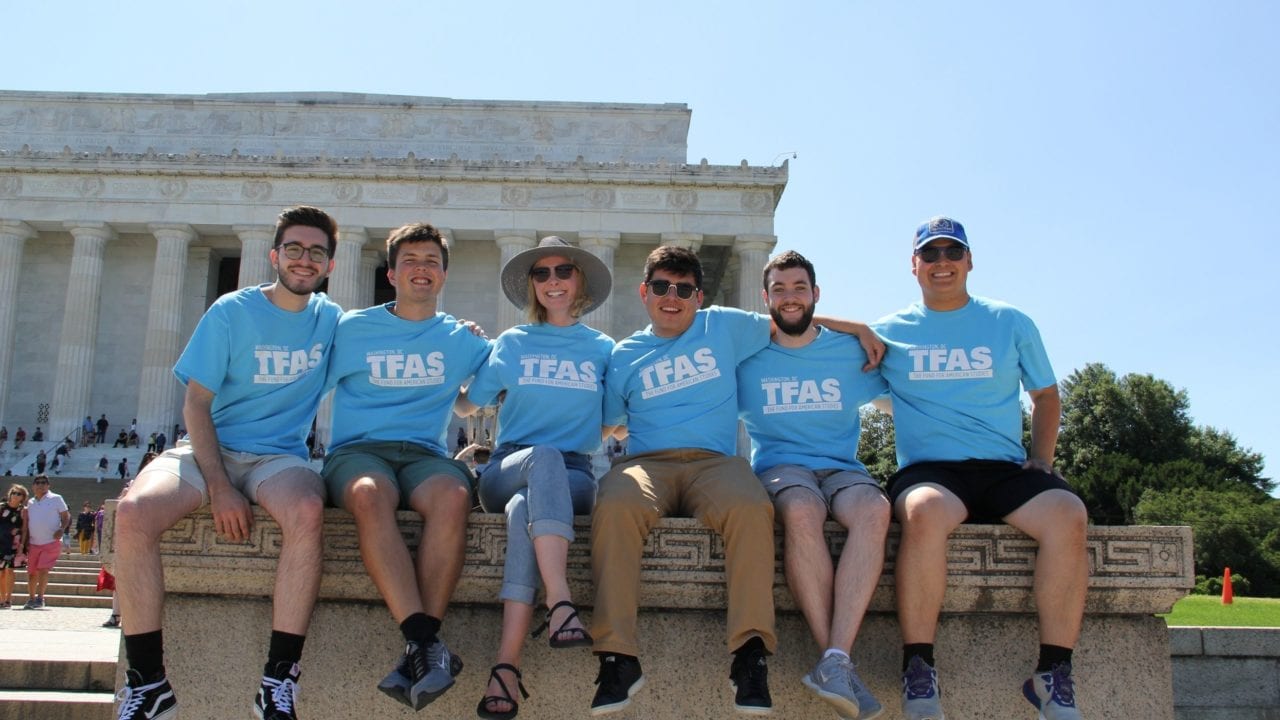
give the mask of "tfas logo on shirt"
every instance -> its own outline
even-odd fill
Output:
[[[307,371],[317,366],[323,358],[323,344],[317,342],[309,351],[301,349],[291,350],[277,346],[256,346],[254,352],[254,356],[258,363],[258,371],[254,376],[253,383],[258,384],[286,384],[294,382]]]
[[[520,358],[522,374],[518,381],[520,385],[540,385],[589,390],[595,390],[598,377],[595,365],[592,361],[585,361],[576,364],[569,360],[558,360],[553,356],[531,356]]]
[[[445,367],[443,351],[435,351],[427,354],[415,353],[371,353],[365,356],[370,368],[369,381],[372,385],[386,387],[428,386],[442,384],[445,379]]]
[[[827,378],[820,381],[811,379],[801,380],[791,379],[762,381],[761,388],[765,394],[764,414],[795,412],[842,410],[841,393],[839,382],[836,378]]]
[[[936,380],[986,378],[993,376],[993,365],[991,349],[985,346],[979,346],[971,348],[948,348],[944,346],[923,348],[913,348],[907,352],[912,361],[912,370],[909,374],[910,380]]]
[[[691,357],[683,354],[657,361],[640,371],[640,376],[643,386],[642,397],[648,398],[668,393],[699,383],[721,377],[712,349],[704,347],[695,351]]]

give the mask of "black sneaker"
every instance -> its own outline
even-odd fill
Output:
[[[607,653],[600,656],[600,668],[595,682],[598,686],[591,705],[591,715],[601,715],[622,710],[630,705],[632,696],[642,688],[645,682],[638,659],[631,656]]]
[[[138,671],[129,668],[126,673],[126,685],[116,696],[119,703],[118,720],[166,720],[177,717],[176,699],[169,683],[162,670],[152,682],[146,682]]]
[[[296,707],[298,692],[297,683],[300,673],[297,663],[279,662],[273,671],[264,675],[254,703],[254,714],[261,720],[297,720]]]
[[[768,669],[765,651],[761,648],[754,647],[737,652],[731,666],[730,678],[731,684],[735,691],[735,708],[738,712],[756,715],[767,715],[772,713],[772,701],[768,686]]]

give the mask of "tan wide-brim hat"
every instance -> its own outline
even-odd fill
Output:
[[[585,281],[585,289],[588,301],[583,310],[584,315],[598,307],[606,300],[611,290],[612,282],[610,271],[599,258],[587,251],[572,245],[559,236],[549,236],[542,239],[537,246],[521,252],[510,259],[502,269],[501,280],[503,290],[508,299],[518,308],[525,309],[528,303],[527,287],[529,274],[534,264],[543,258],[551,256],[563,256],[578,267]]]

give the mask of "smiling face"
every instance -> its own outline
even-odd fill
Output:
[[[564,279],[560,278],[556,270],[557,266],[572,266],[572,262],[566,257],[552,254],[539,260],[531,268],[531,282],[537,303],[545,309],[548,323],[559,325],[568,325],[576,321],[573,315],[574,306],[582,291],[582,274],[575,266],[569,277]],[[546,280],[541,282],[535,277],[540,269],[545,269],[550,274]]]
[[[819,289],[810,283],[808,272],[802,267],[792,267],[783,269],[776,268],[769,270],[765,299],[771,316],[781,332],[793,336],[803,335],[810,327],[819,295]]]
[[[681,299],[678,295],[676,284],[681,284],[696,287],[695,277],[691,274],[679,274],[663,269],[655,269],[652,274],[648,283],[641,284],[639,291],[653,326],[653,332],[660,337],[677,337],[692,325],[697,309],[702,305],[703,291],[698,288],[689,299]],[[661,297],[650,290],[650,282],[664,281],[670,284],[666,294]]]
[[[931,309],[941,311],[954,310],[964,306],[969,300],[967,289],[967,275],[973,268],[971,252],[966,251],[962,259],[957,261],[948,259],[945,252],[941,253],[936,261],[931,263],[925,262],[917,252],[912,259],[912,270],[921,288],[925,305]],[[952,246],[964,247],[952,239],[942,238],[928,243],[925,248],[946,248]]]
[[[315,292],[335,266],[331,257],[322,262],[317,262],[311,258],[311,248],[320,248],[328,255],[329,243],[327,235],[318,228],[301,225],[293,225],[284,230],[279,245],[270,251],[270,263],[277,273],[279,286],[298,296],[305,296]],[[297,244],[306,249],[297,260],[287,258],[282,247],[287,244]]]
[[[429,306],[433,310],[437,299],[444,286],[446,277],[442,249],[440,245],[432,241],[407,241],[399,245],[394,267],[389,267],[387,273],[388,282],[395,288],[397,305],[420,305]]]

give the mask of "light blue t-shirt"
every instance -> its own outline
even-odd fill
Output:
[[[450,315],[439,313],[423,322],[401,319],[391,312],[392,303],[346,312],[338,325],[327,386],[336,388],[333,404],[332,451],[354,442],[385,441],[413,442],[446,457],[446,435],[458,388],[483,364],[489,353],[490,342],[476,335]]]
[[[810,344],[797,348],[789,348],[773,343],[738,366],[738,397],[740,413],[752,441],[751,467],[758,473],[781,464],[797,465],[814,470],[843,469],[866,473],[866,468],[856,457],[860,433],[859,408],[885,392],[888,388],[878,369],[862,372],[867,356],[856,337],[819,328],[818,336]]]
[[[665,338],[654,335],[650,326],[617,343],[611,358],[606,383],[604,418],[606,425],[628,425],[628,452],[632,454],[676,448],[699,448],[727,455],[735,453],[737,433],[737,365],[768,345],[771,325],[769,317],[736,309],[715,306],[697,311],[691,326],[677,338]]]
[[[546,324],[529,324],[513,327],[499,336],[485,365],[477,372],[468,392],[470,401],[481,406],[493,404],[501,390],[507,391],[499,412],[498,444],[547,445],[563,452],[592,453],[600,447],[605,373],[614,343],[608,336],[581,323],[565,327]]]
[[[321,400],[335,329],[342,312],[339,306],[320,293],[313,294],[304,310],[295,313],[277,307],[264,296],[262,286],[238,290],[220,297],[202,317],[173,371],[184,386],[192,379],[215,394],[211,412],[220,445],[227,450],[257,454],[287,454],[307,458],[306,439]]]
[[[1056,380],[1036,326],[1024,313],[1005,303],[973,296],[968,304],[954,311],[932,311],[919,302],[872,325],[888,346],[881,368],[892,398],[898,463],[901,468],[921,461],[954,461],[977,459],[1024,462],[1020,386],[1032,391],[1054,385]]]

